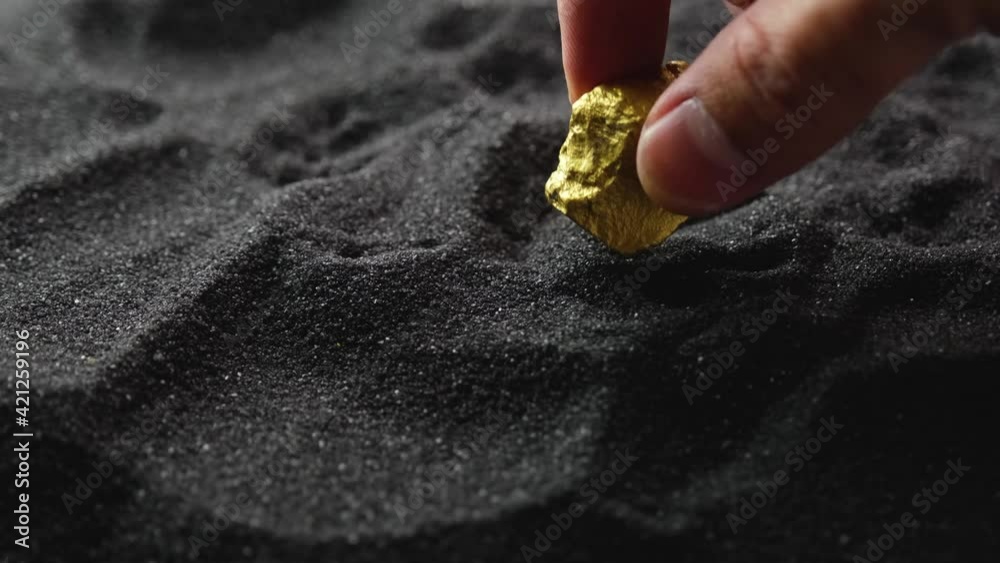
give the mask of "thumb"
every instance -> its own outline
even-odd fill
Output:
[[[812,161],[848,133],[901,81],[917,70],[947,45],[978,30],[981,4],[978,0],[937,1],[929,0],[789,0],[758,0],[723,30],[684,74],[662,95],[650,113],[639,142],[637,157],[638,175],[650,199],[671,211],[689,215],[707,215],[735,206]]]

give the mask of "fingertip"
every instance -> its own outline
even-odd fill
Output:
[[[699,99],[691,97],[649,124],[641,134],[637,150],[637,169],[640,181],[648,197],[656,204],[672,212],[690,216],[702,216],[711,215],[738,204],[763,189],[764,185],[759,179],[739,172],[742,163],[746,160],[734,147],[724,132]]]
[[[598,85],[630,78],[656,76],[661,66],[665,49],[669,18],[670,0],[632,0],[626,10],[620,2],[609,0],[558,0],[562,45],[562,55],[571,103]]]

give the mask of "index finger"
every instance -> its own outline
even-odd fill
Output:
[[[641,77],[658,76],[665,54],[670,5],[670,0],[557,0],[561,31],[563,60],[571,103],[600,84],[617,80]]]

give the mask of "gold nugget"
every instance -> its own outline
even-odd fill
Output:
[[[568,136],[561,149],[559,165],[546,184],[546,197],[552,205],[613,249],[624,254],[631,254],[662,242],[685,221],[687,217],[671,213],[653,204],[642,189],[636,170],[636,151],[641,128],[654,103],[666,88],[688,66],[684,61],[666,63],[660,79],[631,81],[599,86],[583,96],[573,104]]]

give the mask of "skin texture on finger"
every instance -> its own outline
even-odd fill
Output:
[[[978,24],[972,0],[945,3],[928,1],[898,29],[886,35],[878,21],[892,21],[893,2],[886,0],[757,0],[718,35],[691,67],[667,90],[651,111],[639,145],[637,161],[641,182],[653,201],[672,211],[692,215],[708,215],[738,204],[812,161],[853,129],[892,89],[950,43],[974,32]]]
[[[558,0],[564,66],[571,103],[598,85],[622,79],[658,76],[664,57],[669,19],[670,0]]]

